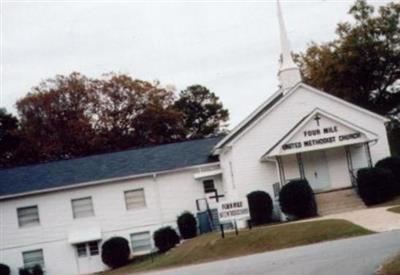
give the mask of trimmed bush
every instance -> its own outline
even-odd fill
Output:
[[[7,265],[0,263],[0,275],[10,275],[10,269]]]
[[[40,265],[36,265],[32,268],[31,273],[33,275],[43,275],[44,273],[42,267]]]
[[[40,265],[36,265],[32,267],[28,267],[20,268],[19,271],[19,275],[43,275],[44,273],[42,267]]]
[[[112,268],[117,268],[127,264],[130,256],[130,250],[128,241],[122,237],[112,237],[102,244],[102,248],[101,255],[103,263]]]
[[[258,225],[265,224],[271,221],[273,206],[272,200],[269,194],[263,191],[255,191],[248,194],[247,197],[249,208],[250,213],[251,221],[253,225]]]
[[[197,236],[197,223],[195,218],[193,214],[189,212],[184,212],[178,217],[177,221],[178,227],[180,234],[183,239],[188,239],[193,238]]]
[[[393,174],[395,182],[394,190],[393,191],[397,194],[395,195],[400,195],[400,157],[398,156],[394,156],[392,157],[388,157],[381,160],[376,163],[375,167],[382,168],[390,170]]]
[[[366,205],[372,205],[388,201],[389,200],[394,197],[395,194],[394,190],[395,182],[393,174],[390,170],[382,168],[374,167],[376,168],[365,168],[358,170],[357,175],[358,193],[359,195]]]
[[[161,228],[154,232],[153,238],[156,246],[158,248],[159,252],[163,253],[167,251],[176,246],[180,241],[179,237],[175,230],[168,226],[169,227],[165,227]]]
[[[284,213],[290,216],[294,216],[296,218],[303,218],[312,217],[317,215],[317,208],[315,200],[314,193],[309,184],[307,180],[302,179],[291,181],[283,186],[279,194],[279,201],[281,209]]]
[[[19,275],[31,275],[31,273],[29,269],[27,268],[20,268],[19,271]]]

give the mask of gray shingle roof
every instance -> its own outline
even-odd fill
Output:
[[[80,158],[53,162],[29,166],[0,170],[0,196],[12,195],[27,192],[73,185],[79,183],[110,179],[115,178],[169,170],[191,166],[205,164],[211,162],[210,155],[211,150],[223,137],[208,138],[145,148],[91,156]]]

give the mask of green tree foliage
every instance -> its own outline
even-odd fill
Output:
[[[357,0],[348,13],[354,17],[353,21],[338,24],[336,31],[338,37],[332,41],[320,44],[312,43],[305,53],[300,54],[298,60],[300,64],[305,81],[315,87],[377,113],[386,116],[391,119],[389,130],[393,150],[400,150],[400,34],[400,6],[399,2],[393,2],[381,7],[377,11],[364,0]]]
[[[6,109],[0,108],[0,167],[5,165],[6,163],[11,161],[15,156],[15,152],[19,145],[20,139],[18,135],[19,124],[17,118],[11,114],[7,113]]]
[[[229,113],[227,109],[224,109],[222,104],[217,96],[205,87],[200,85],[193,85],[182,91],[181,91],[179,99],[175,103],[175,107],[183,114],[184,122],[184,126],[186,137],[190,139],[197,138],[206,137],[218,134],[225,129],[226,123],[229,118]]]
[[[97,79],[87,77],[79,73],[74,72],[66,76],[60,75],[42,82],[16,103],[19,120],[0,110],[0,118],[2,125],[0,131],[0,150],[13,149],[0,159],[0,167],[11,167],[16,165],[29,164],[77,157],[100,153],[174,142],[195,138],[200,138],[220,133],[222,129],[221,124],[228,119],[228,114],[216,96],[201,85],[200,94],[189,89],[181,93],[177,100],[172,90],[160,86],[158,82],[152,83],[133,78],[127,75],[112,73]],[[195,113],[189,114],[193,105],[199,106]],[[9,146],[13,141],[16,146]]]

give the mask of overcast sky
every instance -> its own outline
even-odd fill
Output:
[[[129,74],[143,80],[160,80],[163,85],[173,84],[178,90],[192,84],[203,84],[218,95],[231,113],[230,126],[234,126],[277,89],[278,58],[280,50],[275,0],[267,1],[170,1],[166,2],[136,1],[9,1],[1,0],[1,63],[2,67],[0,107],[4,107],[15,113],[15,102],[41,81],[57,74],[68,74],[74,70],[93,77],[112,71]],[[282,7],[293,51],[303,51],[311,41],[321,42],[333,39],[336,23],[350,19],[347,11],[353,1],[345,0],[282,1]],[[380,0],[369,3],[382,4],[390,1]]]

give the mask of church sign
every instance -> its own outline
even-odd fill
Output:
[[[240,200],[235,200],[222,202],[218,204],[218,213],[220,222],[227,222],[237,220],[249,219],[250,218],[250,214],[247,199],[244,199]]]
[[[295,136],[286,143],[281,146],[282,152],[301,151],[309,149],[318,149],[318,147],[330,147],[338,145],[352,143],[355,141],[361,141],[363,135],[359,132],[327,118],[322,117],[317,114],[314,118],[298,131]]]

